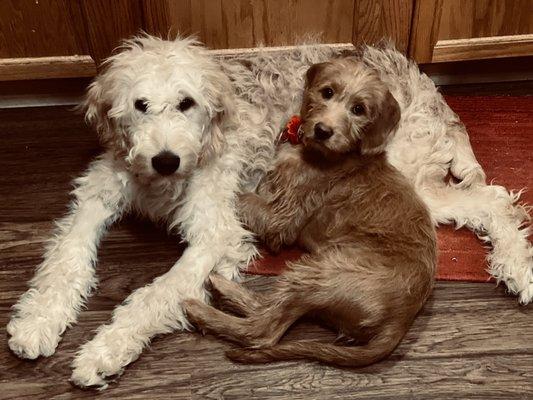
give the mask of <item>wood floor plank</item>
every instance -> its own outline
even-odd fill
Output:
[[[193,392],[198,398],[253,399],[389,399],[498,399],[525,398],[531,389],[531,372],[524,374],[523,370],[530,367],[530,357],[522,355],[509,359],[504,356],[496,357],[484,357],[473,359],[454,359],[434,360],[423,362],[409,362],[390,360],[373,367],[365,368],[356,372],[349,372],[325,366],[293,363],[284,363],[267,366],[260,370],[251,370],[243,368],[239,370],[221,371],[211,377],[193,375]]]
[[[85,170],[90,160],[101,151],[95,134],[85,123],[82,115],[74,112],[69,107],[46,107],[44,108],[18,109],[0,109],[0,182],[0,198],[2,198],[2,213],[0,213],[0,222],[49,221],[59,217],[66,211],[72,179]]]

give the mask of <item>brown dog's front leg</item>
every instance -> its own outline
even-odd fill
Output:
[[[303,222],[305,219],[306,210],[302,208],[296,210],[288,204],[271,204],[257,194],[247,193],[239,197],[240,214],[243,221],[248,227],[252,231],[267,245],[272,252],[279,252],[283,245],[291,245],[296,241]]]
[[[274,225],[272,223],[276,216],[271,207],[263,198],[256,194],[252,193],[247,193],[239,196],[239,206],[241,218],[245,225],[263,241],[272,252],[278,253],[284,243],[282,229],[272,229]]]
[[[254,315],[265,303],[264,296],[249,290],[239,283],[227,279],[216,273],[212,273],[209,278],[211,285],[211,292],[216,300],[215,302],[218,307],[244,317]]]
[[[266,201],[258,195],[254,193],[246,193],[238,195],[238,201],[237,206],[239,215],[247,227],[254,232],[262,232],[264,229],[270,213],[268,205]]]

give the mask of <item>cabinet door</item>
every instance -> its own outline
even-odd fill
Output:
[[[195,34],[208,46],[215,49],[252,47],[262,44],[270,46],[289,45],[309,34],[322,33],[326,42],[351,42],[354,6],[354,0],[222,0],[144,0],[144,13],[148,31],[166,36],[170,32],[171,36],[178,32],[182,34]]]
[[[139,32],[143,25],[141,0],[0,0],[0,81],[31,79],[83,77],[96,75],[98,64],[118,46],[121,40]]]
[[[355,0],[353,35],[353,43],[358,44],[364,43],[369,44],[374,44],[378,43],[384,39],[391,39],[395,44],[397,49],[406,54],[408,48],[412,14],[414,0]]]
[[[533,0],[416,0],[413,22],[413,28],[411,32],[410,54],[418,63],[426,63],[533,55]]]
[[[89,53],[80,5],[77,1],[65,0],[1,0],[0,5],[0,80],[12,80],[33,78],[83,76],[92,76],[96,72],[95,64]]]
[[[273,46],[298,44],[309,38],[326,43],[376,43],[384,37],[391,38],[403,52],[407,49],[413,0],[193,0],[143,0],[143,13],[145,20],[145,27],[148,32],[171,37],[177,33],[186,34],[196,34],[203,43],[214,49],[255,47],[260,45]]]

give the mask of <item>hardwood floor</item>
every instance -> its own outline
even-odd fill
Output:
[[[81,117],[62,107],[55,108],[0,110],[0,336],[0,399],[62,399],[95,398],[162,399],[425,399],[533,399],[533,308],[518,306],[515,298],[506,295],[503,289],[490,284],[439,282],[429,302],[400,346],[388,360],[361,370],[339,369],[306,362],[292,362],[253,366],[236,365],[224,358],[224,350],[231,346],[210,336],[187,333],[176,333],[156,338],[136,362],[129,366],[119,381],[102,392],[78,389],[69,384],[70,363],[78,346],[92,337],[95,329],[110,318],[112,309],[132,291],[166,271],[182,250],[177,240],[149,223],[128,218],[116,226],[102,243],[98,268],[99,288],[79,317],[79,323],[66,333],[53,357],[33,361],[21,361],[8,350],[5,328],[12,305],[24,290],[42,253],[43,242],[49,234],[53,220],[66,210],[71,179],[84,169],[90,159],[99,151],[93,132],[85,127]],[[286,340],[301,337],[320,340],[332,340],[332,334],[305,321],[291,331]],[[259,290],[267,290],[272,278],[250,276],[248,284]]]

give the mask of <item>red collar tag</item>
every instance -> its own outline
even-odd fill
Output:
[[[294,145],[301,143],[301,125],[302,121],[301,121],[300,117],[295,115],[291,117],[291,119],[287,122],[286,126],[280,135],[279,140],[280,143],[287,142],[287,141]]]

